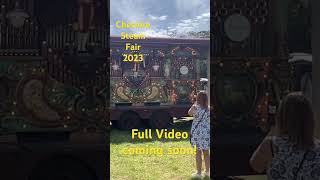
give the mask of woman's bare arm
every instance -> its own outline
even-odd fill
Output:
[[[250,160],[250,164],[253,169],[258,172],[261,173],[265,171],[271,162],[273,157],[272,158],[271,142],[272,144],[270,137],[266,137],[258,147],[253,154]]]
[[[189,110],[188,113],[190,116],[194,116],[195,112],[195,104],[193,104]]]

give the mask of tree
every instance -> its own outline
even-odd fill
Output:
[[[197,32],[191,31],[192,32],[188,32],[187,34],[189,37],[196,38],[210,38],[210,31],[201,31]]]
[[[177,30],[173,30],[175,31],[168,31],[167,34],[169,37],[176,38],[210,38],[210,31],[200,31],[198,32],[192,31],[185,33],[178,33]]]

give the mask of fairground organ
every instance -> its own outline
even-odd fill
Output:
[[[212,23],[213,23],[212,30],[214,32],[211,46],[213,53],[211,59],[213,66],[211,73],[213,76],[211,83],[213,94],[213,101],[216,117],[216,123],[222,127],[230,128],[249,127],[258,127],[266,131],[271,123],[273,123],[274,115],[277,104],[285,92],[289,90],[290,84],[287,80],[289,77],[289,71],[287,63],[288,55],[286,41],[276,29],[276,25],[274,21],[276,14],[273,10],[274,5],[272,0],[217,0],[213,2]]]

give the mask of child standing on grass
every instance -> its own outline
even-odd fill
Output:
[[[208,106],[208,97],[206,93],[205,92],[201,92],[197,94],[196,101],[191,107],[188,112],[189,115],[194,117],[194,118],[191,129],[191,143],[193,147],[196,146],[196,162],[197,172],[193,174],[192,173],[193,178],[201,178],[202,158],[202,152],[204,156],[205,166],[205,171],[203,175],[203,176],[207,177],[211,176],[209,175],[210,169],[210,151],[209,153],[210,145],[210,112]]]

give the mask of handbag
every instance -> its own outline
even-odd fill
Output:
[[[204,116],[207,111],[208,110],[205,110],[197,124],[195,126],[192,132],[191,130],[190,133],[189,138],[190,144],[192,144],[191,141],[192,135],[194,131],[195,131],[202,120]]]

